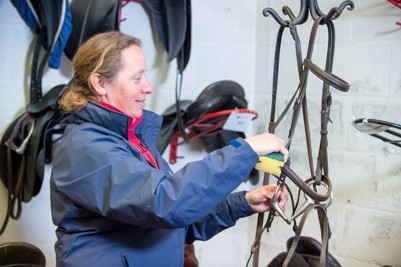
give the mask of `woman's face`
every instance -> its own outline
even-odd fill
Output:
[[[153,89],[146,77],[146,58],[141,48],[135,45],[132,45],[122,51],[121,57],[122,63],[122,68],[111,82],[107,82],[106,93],[100,100],[109,104],[119,109],[125,113],[135,118],[141,117],[145,106],[146,96],[152,93]]]

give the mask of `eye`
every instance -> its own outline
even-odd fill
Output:
[[[136,82],[140,82],[142,78],[142,75],[138,75],[134,77],[134,81]]]
[[[139,83],[143,81],[145,79],[146,75],[145,71],[140,71],[142,72],[139,72],[133,75],[132,78],[135,83]]]

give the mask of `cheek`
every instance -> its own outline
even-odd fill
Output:
[[[120,99],[124,101],[129,101],[135,99],[138,94],[137,95],[137,90],[134,88],[125,87],[120,93]]]

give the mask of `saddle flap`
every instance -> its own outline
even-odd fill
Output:
[[[245,94],[244,90],[241,85],[233,81],[227,80],[223,80],[211,84],[204,89],[194,102],[188,108],[184,118],[186,122],[190,122],[195,120],[202,116],[216,111],[223,110],[238,108],[243,108],[247,107],[247,102],[245,98]]]
[[[308,263],[312,266],[319,266],[319,259],[322,248],[322,246],[320,242],[315,239],[311,237],[305,236],[301,236],[298,242],[295,252],[303,256]],[[329,252],[328,255],[328,267],[341,267],[341,265]],[[288,251],[291,247],[294,237],[292,237],[287,240],[287,249]]]
[[[104,0],[100,1],[88,0],[74,0],[70,2],[70,8],[72,16],[72,31],[64,50],[67,57],[71,60],[75,54],[79,46],[90,37],[98,33],[115,30],[119,30],[118,12],[120,0]]]

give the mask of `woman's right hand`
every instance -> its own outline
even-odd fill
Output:
[[[284,157],[284,161],[286,162],[288,158],[288,151],[286,147],[285,146],[285,142],[281,139],[275,135],[267,132],[261,134],[246,138],[245,140],[258,155],[265,155],[274,152],[280,152]]]
[[[248,203],[252,209],[256,212],[265,212],[270,211],[272,206],[271,202],[277,188],[277,184],[268,184],[254,189],[246,193],[245,197]],[[288,199],[288,191],[285,186],[278,190],[277,199],[279,205],[284,212],[285,210],[285,206]],[[276,217],[278,214],[276,211]]]

